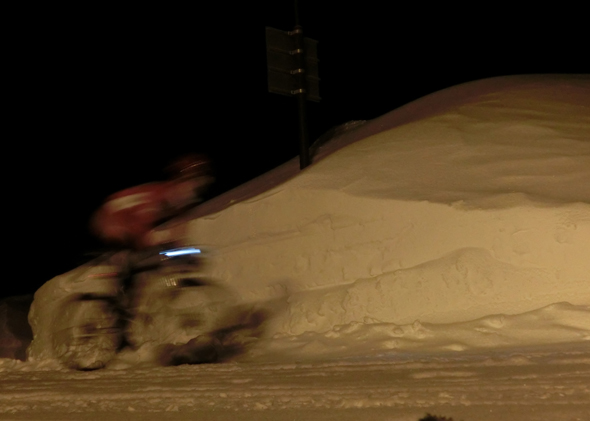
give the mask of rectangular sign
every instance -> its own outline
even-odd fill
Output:
[[[304,70],[305,71],[306,91],[306,99],[317,102],[321,99],[319,95],[319,85],[317,49],[318,41],[308,38],[304,38],[305,69],[299,69],[297,54],[301,54],[297,49],[295,35],[291,33],[267,27],[266,30],[267,52],[268,78],[268,86],[269,92],[290,96],[300,93],[300,88],[297,75]]]

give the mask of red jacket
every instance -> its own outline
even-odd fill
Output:
[[[91,226],[96,235],[104,241],[110,243],[117,243],[128,247],[141,248],[152,244],[149,235],[154,228],[165,220],[178,214],[192,205],[198,203],[201,192],[210,181],[208,177],[197,178],[145,184],[123,190],[108,197],[103,205],[95,214],[92,219]]]

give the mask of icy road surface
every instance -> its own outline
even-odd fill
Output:
[[[460,353],[406,353],[367,359],[354,359],[304,363],[237,363],[210,365],[167,367],[136,367],[88,372],[69,371],[3,359],[0,388],[0,420],[195,420],[399,420],[416,421],[428,412],[451,417],[455,421],[484,420],[590,420],[590,348],[583,342],[530,348]]]

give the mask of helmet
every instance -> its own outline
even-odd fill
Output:
[[[194,177],[208,175],[211,171],[210,159],[205,154],[187,154],[175,159],[171,164],[166,167],[166,171],[170,176],[175,178]]]

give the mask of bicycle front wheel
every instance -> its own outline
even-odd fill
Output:
[[[60,314],[60,329],[55,333],[53,343],[54,354],[66,367],[79,370],[93,370],[103,368],[108,362],[112,360],[118,351],[122,341],[121,320],[112,297],[94,296],[81,296],[67,303]]]

